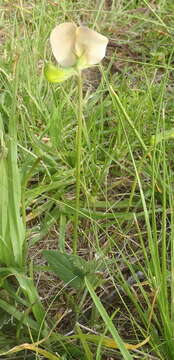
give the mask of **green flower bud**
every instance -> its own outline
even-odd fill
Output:
[[[76,74],[76,72],[74,68],[72,67],[63,68],[59,68],[50,63],[46,63],[44,69],[44,74],[49,83],[59,83],[64,81],[71,77],[71,76]]]

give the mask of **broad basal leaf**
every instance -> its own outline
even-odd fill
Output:
[[[50,269],[55,272],[56,275],[67,284],[77,289],[81,288],[84,284],[85,268],[85,261],[77,256],[73,255],[64,254],[57,251],[48,250],[44,250],[43,254],[47,261],[50,266]]]

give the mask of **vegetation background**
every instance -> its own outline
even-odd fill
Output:
[[[174,0],[62,0],[0,0],[1,19],[0,38],[1,47],[0,68],[0,241],[0,359],[107,360],[117,359],[174,360],[174,197],[174,164],[173,159],[174,139],[174,54]],[[54,26],[65,21],[86,25],[110,38],[103,64],[83,71],[83,124],[81,186],[77,254],[72,256],[73,221],[75,206],[75,172],[76,154],[75,150],[76,120],[78,105],[76,78],[72,78],[61,84],[48,85],[43,74],[44,63],[53,61],[49,41],[49,35]]]

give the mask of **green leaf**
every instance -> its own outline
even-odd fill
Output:
[[[41,327],[45,318],[45,312],[41,302],[35,286],[32,279],[28,277],[14,269],[13,272],[13,273],[16,277],[22,289],[24,294],[28,297],[30,304],[31,304],[33,313],[38,323],[39,323]]]
[[[11,95],[12,97],[11,110],[9,110],[9,116],[7,130],[4,126],[4,120],[0,114],[0,190],[1,188],[0,195],[0,263],[9,266],[17,266],[22,267],[24,258],[23,255],[23,246],[25,238],[25,230],[22,221],[20,212],[21,194],[21,190],[20,175],[18,166],[17,133],[16,100],[18,84],[18,78],[16,78],[14,82]]]
[[[86,264],[85,260],[84,260],[79,257],[75,255],[70,255],[61,253],[57,251],[51,250],[44,250],[43,254],[47,261],[50,266],[50,269],[55,272],[56,275],[67,284],[77,289],[82,288],[84,285],[84,277],[86,274]]]
[[[47,80],[52,83],[59,83],[64,81],[71,77],[71,76],[76,74],[76,72],[74,68],[73,67],[65,68],[58,68],[53,65],[49,63],[47,63],[44,68],[44,74]]]
[[[34,284],[33,279],[26,276],[26,275],[16,268],[8,267],[1,267],[0,269],[1,287],[4,288],[11,298],[14,298],[15,301],[18,302],[27,307],[30,305],[31,307],[36,320],[40,327],[43,326],[43,334],[47,336],[47,326],[45,320],[45,311],[42,305],[37,289]],[[16,293],[14,293],[14,291],[11,285],[6,280],[11,276],[15,276],[22,290],[24,295],[29,298],[29,304]],[[0,306],[1,308],[1,304],[0,302]]]
[[[14,306],[1,299],[0,300],[0,308],[5,312],[9,314],[13,317],[19,321],[22,321],[24,325],[28,326],[26,327],[31,327],[31,329],[33,329],[37,331],[38,334],[39,330],[39,324],[34,320],[26,314],[25,318],[24,315],[24,313],[16,309],[16,306]]]
[[[85,277],[85,284],[97,309],[99,312],[104,322],[106,327],[110,332],[115,342],[118,346],[123,357],[123,359],[128,360],[133,360],[133,358],[129,352],[126,348],[125,344],[119,335],[118,332],[115,327],[110,316],[108,314],[102,304],[99,297],[96,294],[88,278],[89,277]]]

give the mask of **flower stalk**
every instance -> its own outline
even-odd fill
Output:
[[[79,211],[80,195],[80,191],[81,185],[80,187],[81,181],[81,162],[82,154],[81,156],[82,150],[82,131],[83,111],[83,84],[81,71],[78,71],[78,103],[77,122],[77,126],[76,147],[76,196],[74,224],[74,228],[73,249],[73,253],[76,254],[78,246],[78,235],[79,215]]]

